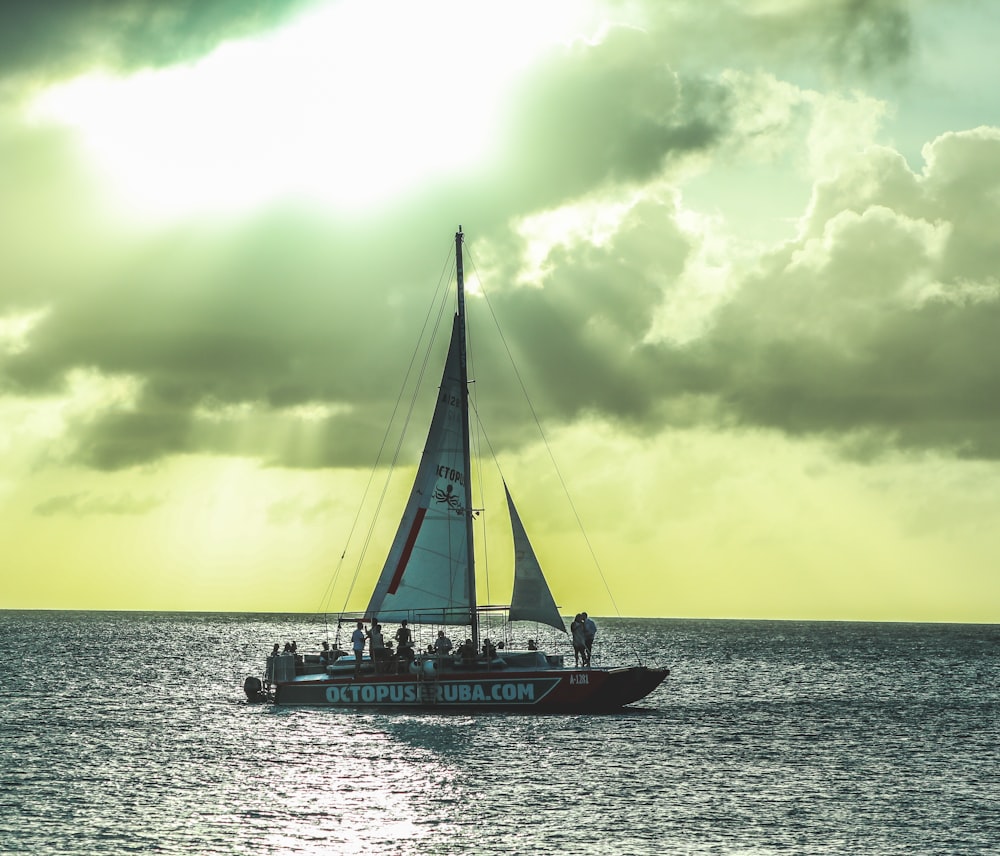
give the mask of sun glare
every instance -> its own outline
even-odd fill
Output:
[[[409,191],[435,176],[476,166],[487,160],[496,132],[497,103],[522,69],[555,45],[587,33],[587,5],[567,2],[531,6],[517,2],[487,7],[482,4],[349,1],[327,5],[262,38],[226,43],[195,63],[139,72],[123,78],[97,71],[46,89],[32,103],[32,118],[69,126],[81,136],[90,154],[126,197],[149,211],[169,216],[197,210],[242,210],[281,195],[313,197],[338,208],[356,210]]]

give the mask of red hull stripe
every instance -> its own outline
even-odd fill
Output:
[[[388,589],[388,594],[395,594],[402,579],[403,574],[413,549],[420,528],[426,512],[426,508],[418,508],[416,514],[414,521],[408,536],[399,562]]]

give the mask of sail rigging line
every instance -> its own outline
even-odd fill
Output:
[[[505,483],[505,478],[495,449],[490,439],[478,409],[478,402],[475,396],[470,395],[470,411],[475,417],[476,456],[478,471],[483,473],[483,464],[482,443],[485,443],[501,481]],[[481,476],[477,480],[480,498],[481,532],[481,539],[483,547],[483,568],[487,594],[486,602],[491,603],[489,583],[489,558],[490,552],[487,546],[487,533],[489,528],[486,524],[487,511],[484,480]]]
[[[576,507],[534,407],[490,300],[480,277],[471,253],[469,253],[471,266],[480,282],[480,293],[485,301],[516,378],[558,479],[565,495],[596,569],[617,617],[622,616],[597,556]]]
[[[347,554],[388,441],[415,364],[423,346],[424,354],[406,417],[389,468],[383,488],[372,517],[348,591],[345,596],[341,612],[346,612],[346,608],[359,576],[363,560],[372,537],[374,528],[394,471],[429,361],[432,346],[438,335],[447,300],[442,298],[442,291],[446,299],[451,278],[450,270],[454,263],[450,245],[432,298],[429,303],[426,314],[377,453],[341,554],[331,578],[320,601],[320,611],[325,613],[337,584]],[[427,332],[436,306],[438,313],[428,338]]]
[[[381,509],[386,498],[393,474],[397,465],[407,431],[418,400],[420,391],[429,361],[432,344],[428,343],[418,374],[409,406],[386,476],[359,555],[348,596],[352,593],[361,571],[362,565],[372,538]],[[434,332],[431,336],[431,343],[436,338],[444,312],[445,301],[441,301],[439,308],[437,318],[434,325]]]
[[[437,305],[437,315],[425,347],[422,359],[402,428],[399,434],[390,464],[360,552],[345,603],[349,598],[360,575],[363,562],[369,546],[397,464],[413,413],[418,402],[429,362],[433,345],[439,334],[447,300],[447,289],[442,289],[442,283],[451,281],[450,274],[446,277],[443,270],[433,301],[430,306],[402,386],[387,431],[387,436],[401,400],[414,363],[422,343],[435,305]],[[447,262],[444,270],[448,269]]]

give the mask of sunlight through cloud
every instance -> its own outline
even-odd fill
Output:
[[[520,71],[554,45],[582,34],[587,5],[556,3],[530,10],[531,28],[510,5],[501,12],[445,2],[429,4],[347,2],[324,7],[265,38],[227,43],[194,64],[143,71],[123,78],[96,71],[44,90],[31,106],[33,120],[68,125],[82,135],[96,161],[126,196],[151,213],[175,217],[192,210],[239,211],[283,195],[313,197],[333,207],[352,210],[372,206],[437,177],[483,162],[499,132],[497,104]]]

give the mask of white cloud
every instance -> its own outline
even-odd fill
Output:
[[[0,356],[20,354],[27,350],[31,333],[38,323],[44,319],[50,310],[47,308],[15,313],[0,318]]]

